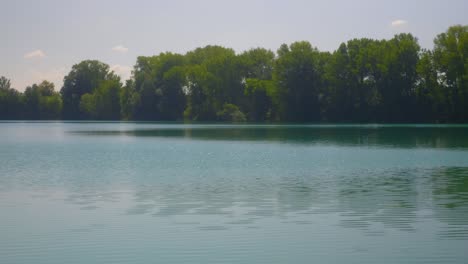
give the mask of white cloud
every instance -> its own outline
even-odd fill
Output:
[[[118,45],[112,48],[112,50],[116,52],[124,53],[128,52],[128,48],[123,46],[124,45]]]
[[[400,20],[395,20],[391,22],[391,26],[394,27],[398,27],[403,26],[409,23],[407,22],[409,21],[398,19]]]
[[[123,82],[124,80],[130,79],[131,75],[132,67],[116,64],[117,65],[113,65],[109,68],[116,74],[120,76]]]
[[[42,50],[38,49],[36,50],[35,50],[25,54],[24,55],[23,57],[26,59],[38,58],[42,58],[46,57],[46,55]]]

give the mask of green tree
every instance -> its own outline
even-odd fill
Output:
[[[101,82],[97,89],[96,88],[92,94],[88,93],[84,94],[81,98],[80,105],[80,110],[85,113],[91,118],[97,120],[119,120],[121,111],[120,107],[120,103],[121,85],[119,80],[107,80],[102,82]]]
[[[107,64],[101,62],[96,60],[86,60],[72,66],[72,69],[67,76],[64,77],[64,83],[60,92],[62,96],[63,104],[63,119],[80,119],[91,118],[86,112],[81,111],[80,106],[80,101],[83,95],[87,93],[93,93],[94,91],[102,82],[110,80],[118,81],[119,77],[112,72]]]
[[[327,82],[325,111],[329,120],[341,122],[391,122],[416,120],[418,114],[414,109],[416,102],[416,85],[418,78],[416,69],[419,59],[420,48],[415,37],[409,34],[401,34],[388,41],[379,41],[368,39],[355,39],[342,44],[333,54],[326,68],[325,78]]]
[[[24,95],[24,101],[23,112],[24,118],[34,120],[40,119],[45,120],[59,119],[61,117],[62,103],[61,97],[58,93],[54,91],[54,84],[48,81],[44,80],[39,84],[34,84],[26,88]]]
[[[134,80],[130,79],[126,81],[126,84],[122,87],[120,95],[121,117],[124,120],[130,120],[135,119],[136,108],[139,103],[139,94],[135,91],[135,87]]]
[[[216,120],[216,103],[214,100],[212,87],[215,85],[215,77],[204,66],[198,65],[188,67],[186,72],[187,76],[187,107],[184,113],[184,118],[190,120],[201,121]]]
[[[408,122],[416,120],[414,108],[415,106],[415,98],[416,82],[418,78],[417,73],[417,67],[419,59],[420,47],[415,37],[410,34],[399,34],[390,40],[380,42],[379,53],[377,68],[379,78],[377,80],[378,89],[382,97],[382,103],[379,113],[381,120],[387,122]]]
[[[449,104],[449,110],[451,114],[451,120],[459,122],[468,120],[468,39],[468,26],[457,25],[451,27],[444,33],[438,35],[434,41],[434,60],[437,73],[438,83],[447,95]]]
[[[239,58],[233,50],[218,46],[207,46],[195,50],[186,54],[189,64],[186,70],[187,76],[186,89],[187,87],[187,108],[184,114],[185,117],[194,120],[202,121],[207,120],[216,120],[217,113],[222,110],[225,103],[238,106],[244,104],[244,89],[242,81],[241,66]]]
[[[276,113],[274,111],[274,107],[273,100],[278,98],[276,95],[276,87],[272,80],[264,80],[253,78],[249,78],[245,80],[245,94],[248,100],[248,104],[247,108],[248,110],[249,120],[256,121],[260,121],[275,120]]]
[[[0,90],[3,91],[10,90],[11,88],[11,84],[10,80],[3,76],[1,76],[0,79]]]
[[[325,101],[324,109],[326,121],[341,122],[364,122],[375,121],[373,114],[377,105],[380,103],[380,94],[378,90],[376,81],[378,77],[377,73],[378,53],[379,42],[374,40],[364,38],[362,39],[354,39],[342,44],[331,56],[328,63],[325,68],[324,77],[326,81]]]
[[[160,101],[161,117],[162,120],[182,120],[184,111],[186,106],[186,96],[184,91],[184,87],[186,87],[186,76],[184,67],[174,67],[164,73],[163,78],[163,82],[161,86],[162,96]]]
[[[16,90],[12,88],[10,80],[3,76],[0,79],[0,119],[5,120],[19,119],[23,118],[22,114],[23,110],[22,95]]]
[[[185,57],[179,54],[167,53],[162,53],[158,55],[150,57],[138,57],[137,62],[134,68],[134,90],[133,94],[129,100],[132,102],[134,111],[134,118],[142,120],[173,120],[182,119],[183,112],[185,108],[185,95],[183,90],[186,80],[184,66],[186,64]]]
[[[247,121],[245,116],[239,109],[236,105],[226,103],[225,105],[224,103],[222,110],[217,113],[217,117],[218,121],[233,122],[243,122]]]
[[[419,118],[422,122],[447,122],[450,114],[447,110],[449,109],[447,100],[449,96],[444,91],[438,81],[437,70],[434,62],[433,51],[425,50],[421,53],[419,62],[417,66],[418,80],[417,79],[416,94],[417,106],[416,108],[418,112]]]
[[[278,52],[278,58],[275,65],[274,79],[278,88],[278,95],[280,99],[280,112],[282,119],[286,121],[301,122],[320,121],[320,109],[319,100],[322,83],[320,55],[319,51],[311,46],[309,42],[303,41],[293,43],[288,47],[282,46]]]
[[[343,42],[338,49],[333,53],[329,63],[325,71],[325,78],[328,84],[326,92],[326,103],[324,107],[326,119],[333,121],[343,121],[348,122],[356,118],[356,114],[359,102],[357,101],[360,99],[357,93],[357,76],[353,70],[351,58],[348,50],[348,46]]]
[[[261,48],[257,48],[246,51],[239,56],[242,72],[242,76],[244,87],[244,93],[245,97],[244,106],[249,120],[256,121],[265,121],[274,118],[275,114],[273,110],[274,106],[273,106],[275,91],[275,87],[272,76],[275,60],[275,55],[272,51]]]
[[[349,57],[349,73],[348,78],[344,80],[345,84],[345,88],[347,84],[350,89],[347,100],[351,102],[350,113],[350,120],[361,122],[374,122],[379,120],[376,115],[377,111],[377,107],[381,104],[382,97],[378,88],[378,81],[380,77],[378,65],[381,52],[381,41],[364,38],[362,39],[355,39],[347,42],[347,53]],[[342,115],[347,115],[346,112],[342,112]]]
[[[262,48],[251,49],[237,55],[233,49],[218,46],[207,46],[190,51],[184,55],[167,52],[152,56],[138,56],[131,78],[122,86],[119,78],[110,70],[108,65],[94,60],[87,60],[76,64],[64,79],[64,84],[59,94],[55,92],[53,84],[47,81],[27,87],[23,94],[12,88],[9,79],[0,76],[0,119],[59,119],[61,111],[63,119],[134,120],[163,120],[224,121],[229,122],[246,120],[259,122],[270,121],[295,122],[468,122],[468,26],[455,25],[436,37],[433,50],[421,50],[417,38],[410,34],[397,34],[390,40],[354,39],[341,44],[333,53],[321,52],[305,41],[281,45],[276,53]]]

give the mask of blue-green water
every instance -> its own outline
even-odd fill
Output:
[[[468,126],[345,126],[199,125],[126,123],[6,123],[0,123],[0,263],[304,263],[468,263]]]

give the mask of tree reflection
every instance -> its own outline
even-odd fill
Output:
[[[433,171],[431,175],[433,194],[433,208],[435,217],[440,221],[447,224],[449,226],[440,233],[441,236],[451,238],[463,238],[468,237],[468,168],[462,167],[445,167]]]
[[[468,127],[464,126],[393,126],[351,125],[347,126],[321,125],[217,125],[175,125],[168,127],[156,127],[122,130],[109,130],[71,131],[72,134],[99,136],[123,136],[173,138],[214,141],[218,140],[229,141],[268,141],[286,143],[335,145],[344,146],[376,146],[410,148],[422,147],[429,148],[468,148],[468,139],[466,135],[468,131]]]
[[[200,177],[186,180],[182,182],[156,182],[144,185],[135,185],[133,191],[125,194],[132,194],[132,201],[124,212],[129,215],[145,215],[170,219],[177,217],[192,223],[204,216],[214,216],[224,225],[233,224],[251,226],[264,219],[279,219],[285,223],[310,224],[314,219],[333,215],[341,227],[358,229],[367,234],[382,234],[387,229],[394,229],[406,232],[415,232],[420,222],[430,219],[441,237],[468,239],[468,168],[445,167],[431,169],[365,170],[339,174],[316,173],[275,176],[244,177],[220,176],[215,180],[211,177]],[[82,207],[98,209],[103,202],[118,202],[120,193],[115,192],[84,189],[76,189],[71,193],[66,201]]]

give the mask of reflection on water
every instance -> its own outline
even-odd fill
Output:
[[[360,146],[414,147],[441,148],[468,148],[468,126],[413,126],[355,125],[343,126],[321,125],[274,126],[270,125],[257,126],[253,125],[185,125],[183,126],[165,126],[154,128],[135,128],[131,129],[125,128],[118,130],[92,130],[73,131],[70,133],[95,136],[124,136],[181,138],[201,140],[251,141],[271,141],[302,144],[326,144]]]
[[[449,238],[466,239],[468,235],[468,171],[466,168],[443,168],[432,173],[433,194],[436,210],[434,210],[434,216],[441,221],[448,224],[447,229],[439,231],[439,233],[442,237]]]
[[[433,184],[435,187],[434,194],[439,198],[443,197],[453,199],[455,203],[444,204],[448,208],[454,208],[466,205],[466,201],[468,198],[468,172],[466,168],[445,168],[435,171],[432,175]]]
[[[201,125],[93,123],[89,124],[0,124],[0,263],[145,263],[157,261],[164,263],[380,263],[383,259],[388,263],[465,263],[468,243],[468,126],[351,126]]]
[[[135,204],[125,211],[129,214],[147,214],[160,217],[200,215],[225,215],[225,224],[253,224],[258,219],[276,217],[290,219],[288,223],[314,223],[310,221],[293,220],[306,215],[314,215],[340,213],[342,227],[355,228],[371,232],[370,227],[377,223],[383,224],[383,228],[393,228],[412,232],[419,221],[423,221],[428,216],[420,213],[432,212],[437,219],[448,224],[458,226],[458,233],[454,234],[451,228],[442,230],[440,234],[444,236],[468,236],[468,168],[438,168],[433,170],[423,170],[383,172],[372,175],[344,175],[335,177],[331,180],[320,177],[311,177],[307,179],[283,179],[273,188],[264,188],[264,183],[253,181],[247,186],[235,188],[231,186],[185,186],[181,187],[171,186],[148,186],[135,190],[134,197]]]
[[[136,186],[134,190],[123,192],[76,190],[68,194],[64,201],[77,206],[82,210],[98,210],[105,203],[120,203],[123,197],[130,195],[132,199],[120,208],[122,215],[143,215],[166,218],[181,217],[185,219],[177,224],[195,225],[203,230],[227,229],[232,225],[251,227],[264,219],[273,218],[284,219],[283,223],[292,224],[313,224],[316,216],[338,214],[340,227],[358,229],[366,235],[383,235],[386,229],[393,229],[409,232],[415,231],[420,223],[432,217],[448,225],[438,231],[438,235],[445,238],[468,239],[468,167],[442,167],[441,168],[386,171],[362,172],[340,175],[309,175],[309,177],[283,177],[275,180],[263,179],[256,179],[246,182],[231,182],[224,180],[214,182],[203,180],[189,180],[181,185],[167,184],[159,184]],[[189,220],[211,215],[221,217],[220,226],[202,226],[203,222]]]

